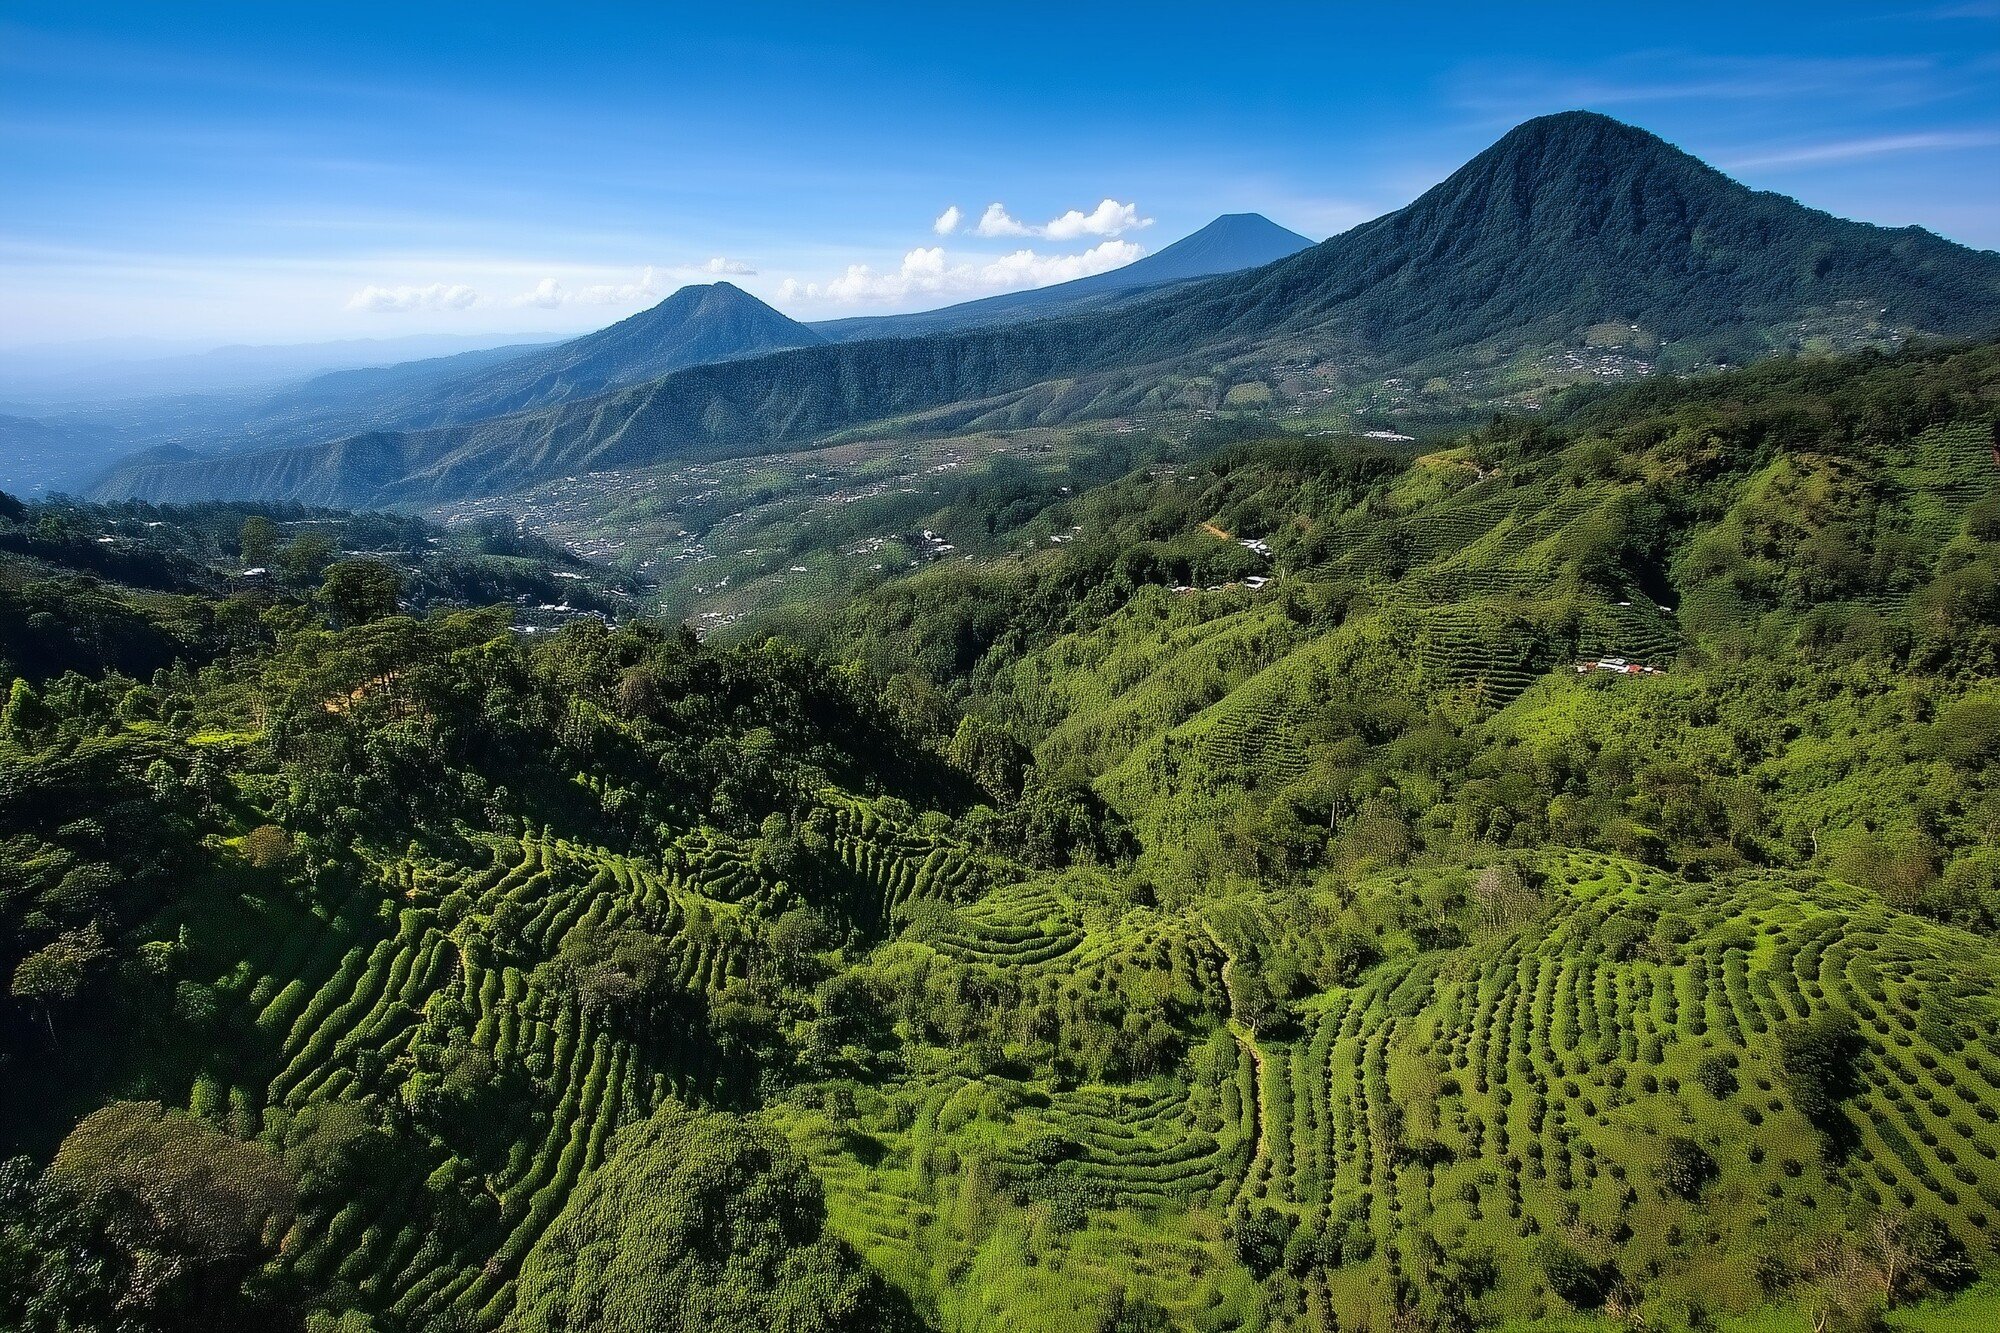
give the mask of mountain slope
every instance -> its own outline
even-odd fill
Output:
[[[184,498],[208,492],[375,503],[506,489],[569,471],[766,450],[859,425],[929,413],[923,426],[941,432],[973,423],[1010,426],[1161,410],[1177,382],[1201,375],[1216,393],[1234,378],[1263,382],[1283,361],[1332,360],[1348,378],[1444,368],[1496,387],[1536,355],[1584,346],[1602,333],[1657,344],[1655,363],[1671,369],[1829,340],[1878,345],[1917,335],[1969,335],[2000,327],[2000,255],[1960,247],[1919,229],[1890,230],[1832,217],[1742,186],[1650,134],[1596,114],[1573,112],[1526,122],[1408,207],[1264,268],[1199,282],[1108,312],[920,338],[837,345],[688,370],[608,396],[395,440],[403,475],[362,481],[329,471],[319,450],[191,475],[180,468],[132,468],[105,483],[99,493]]]
[[[1421,357],[1503,335],[1512,343],[1577,336],[1595,322],[1636,321],[1665,341],[1721,339],[1753,349],[1762,327],[1861,301],[1896,325],[1937,334],[1983,334],[2000,321],[2000,255],[1960,247],[1917,227],[1889,229],[1833,217],[1780,195],[1751,190],[1645,131],[1597,114],[1573,111],[1524,123],[1412,204],[1241,281],[1207,285],[1174,305],[1171,318],[1190,336],[1300,332],[1335,325],[1379,354]]]
[[[651,308],[600,331],[486,365],[487,353],[473,370],[460,357],[323,376],[271,401],[259,424],[265,428],[302,425],[329,412],[374,427],[418,428],[470,421],[578,399],[629,384],[656,379],[683,368],[819,343],[819,336],[728,282],[681,288]]]
[[[830,340],[846,342],[963,330],[1020,320],[1070,315],[1148,296],[1169,285],[1263,266],[1309,248],[1314,242],[1255,213],[1225,215],[1162,250],[1116,270],[1030,291],[1009,293],[930,311],[829,321],[809,326]]]

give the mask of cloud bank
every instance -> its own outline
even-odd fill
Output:
[[[1057,240],[1072,240],[1090,236],[1113,237],[1151,225],[1153,219],[1140,216],[1136,204],[1118,202],[1107,197],[1088,213],[1073,209],[1044,224],[1027,224],[1011,216],[1000,202],[990,203],[973,229],[973,234],[983,237],[1040,237]],[[955,205],[946,215],[956,221]],[[942,216],[939,229],[944,235]]]
[[[497,301],[503,307],[555,309],[563,307],[628,305],[656,301],[675,285],[662,279],[664,274],[715,277],[753,276],[757,271],[752,265],[723,256],[713,256],[704,261],[683,263],[664,269],[647,266],[635,281],[571,286],[554,277],[544,277],[531,289]],[[484,294],[468,285],[437,282],[426,285],[385,286],[372,284],[354,293],[346,303],[349,310],[384,313],[459,311],[490,302]]]
[[[1108,240],[1079,254],[1046,256],[1028,248],[988,260],[951,260],[942,246],[916,248],[905,254],[897,270],[881,272],[866,264],[851,265],[841,276],[821,284],[787,279],[780,288],[779,300],[825,301],[839,304],[892,303],[918,296],[968,296],[1034,288],[1105,272],[1126,265],[1145,253],[1142,247],[1130,241]]]
[[[531,290],[511,298],[507,304],[551,309],[573,305],[610,305],[629,304],[656,298],[659,294],[656,270],[650,266],[645,269],[637,282],[620,284],[599,284],[570,289],[557,279],[545,277]]]
[[[466,285],[437,282],[422,286],[386,286],[369,285],[354,293],[347,303],[347,309],[379,313],[402,313],[418,311],[452,311],[470,308],[482,300],[480,293]]]
[[[668,293],[673,284],[661,281],[662,271],[649,265],[636,282],[600,284],[571,288],[554,278],[544,278],[531,290],[510,299],[508,304],[552,309],[565,306],[626,305],[655,301]],[[703,262],[674,265],[666,273],[712,277],[731,276],[754,276],[757,270],[749,264],[722,256],[712,256]]]

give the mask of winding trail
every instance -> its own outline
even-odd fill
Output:
[[[1249,1189],[1261,1171],[1269,1169],[1269,1128],[1267,1123],[1266,1058],[1249,1029],[1234,1017],[1235,1003],[1231,973],[1237,964],[1236,956],[1226,945],[1205,916],[1197,916],[1200,926],[1223,958],[1222,977],[1231,1012],[1227,1027],[1239,1046],[1250,1054],[1255,1074],[1252,1091],[1256,1131],[1253,1153],[1233,1198],[1239,1198]]]

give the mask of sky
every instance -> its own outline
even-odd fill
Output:
[[[1121,5],[425,3],[187,3],[0,0],[0,347],[134,337],[204,344],[585,331],[633,313],[682,285],[726,278],[804,320],[930,307],[1104,270],[1154,251],[1225,212],[1256,211],[1317,240],[1407,203],[1524,118],[1582,106],[1646,127],[1747,182],[1848,217],[1927,228],[1972,246],[2000,249],[2000,0],[1889,3]]]

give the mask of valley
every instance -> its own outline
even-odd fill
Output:
[[[725,281],[695,283],[582,337],[305,377],[113,465],[83,499],[0,492],[0,1323],[28,1333],[642,1333],[1050,1330],[1054,1333],[1970,1333],[2000,1308],[2000,254],[1842,219],[1745,187],[1651,134],[1600,114],[1532,118],[1407,205],[1317,243],[1246,213],[1093,276],[916,312],[803,323]],[[1009,237],[1126,223],[1089,214],[972,223]]]

